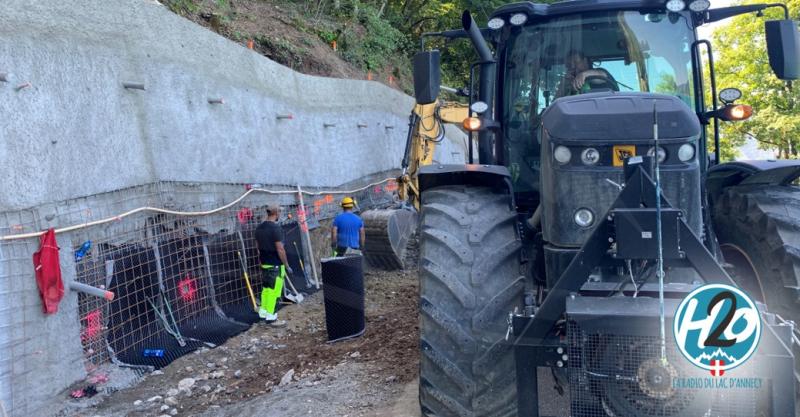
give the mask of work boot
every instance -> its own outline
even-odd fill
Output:
[[[278,320],[278,318],[277,314],[267,314],[267,317],[265,317],[265,323],[273,327],[283,327],[287,324],[285,320]]]
[[[258,313],[259,317],[263,319],[267,319],[269,315],[269,314],[266,309],[262,309],[259,309]]]

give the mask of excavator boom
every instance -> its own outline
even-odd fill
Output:
[[[388,270],[404,268],[404,259],[407,244],[417,225],[417,211],[419,207],[418,172],[420,167],[432,164],[437,144],[444,139],[444,123],[459,124],[468,116],[468,108],[462,104],[447,102],[437,102],[429,104],[416,104],[410,116],[408,137],[402,164],[402,172],[398,180],[398,195],[400,203],[393,208],[370,210],[361,215],[365,225],[366,241],[364,256],[371,266]]]

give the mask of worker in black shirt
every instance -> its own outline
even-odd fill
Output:
[[[280,213],[280,208],[276,205],[268,205],[267,210],[267,219],[258,226],[255,232],[255,237],[258,248],[260,265],[262,270],[263,286],[261,297],[261,306],[259,312],[259,316],[271,324],[276,325],[284,324],[286,322],[278,322],[275,310],[277,302],[282,294],[284,278],[294,273],[289,265],[283,243],[284,235],[281,226],[277,223]]]

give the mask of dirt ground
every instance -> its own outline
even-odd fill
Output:
[[[162,370],[148,374],[137,386],[83,400],[71,400],[61,415],[78,416],[141,416],[166,415],[189,416],[377,416],[418,416],[417,388],[418,364],[418,278],[415,270],[385,272],[367,269],[365,273],[366,299],[366,332],[362,337],[332,344],[327,343],[322,290],[318,291],[301,304],[285,306],[278,314],[288,322],[286,327],[276,328],[260,323],[215,349],[204,349],[180,358]],[[415,250],[409,250],[411,258],[416,257]]]

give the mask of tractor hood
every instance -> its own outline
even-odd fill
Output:
[[[688,106],[676,97],[646,93],[619,93],[603,92],[559,98],[544,112],[541,151],[541,183],[543,235],[545,240],[560,247],[580,247],[617,197],[619,190],[611,184],[622,184],[624,180],[623,166],[625,157],[655,155],[653,135],[654,105],[657,110],[660,152],[662,156],[661,178],[664,195],[673,207],[683,210],[690,229],[699,235],[702,231],[700,184],[700,169],[697,150],[700,145],[700,123]],[[590,220],[584,225],[577,221],[579,211]]]
[[[697,117],[685,103],[673,96],[649,93],[619,93],[603,92],[558,98],[542,115],[544,128],[551,137],[566,140],[616,142],[633,142],[653,139],[654,105],[657,112],[660,139],[685,138],[700,136],[701,126]]]

